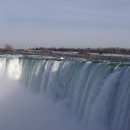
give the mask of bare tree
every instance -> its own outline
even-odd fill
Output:
[[[6,44],[4,48],[5,51],[13,51],[13,47],[9,44]]]

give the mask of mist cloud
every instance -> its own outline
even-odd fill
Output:
[[[69,114],[62,106],[58,104],[54,104],[51,100],[42,94],[35,94],[31,93],[28,89],[24,89],[20,84],[10,81],[6,82],[2,80],[0,80],[3,85],[1,86],[0,87],[0,129],[3,130],[80,130],[78,129],[83,130],[82,125],[81,125],[70,115]]]

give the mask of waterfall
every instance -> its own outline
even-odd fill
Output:
[[[25,85],[27,90],[28,89],[34,92],[32,93],[38,94],[36,93],[48,94],[52,100],[56,103],[62,103],[79,121],[85,125],[87,130],[130,130],[130,100],[129,102],[130,94],[130,65],[121,65],[114,63],[93,62],[83,59],[78,58],[60,60],[43,58],[26,58],[22,57],[0,56],[0,67],[1,77],[9,78],[15,80],[20,83]]]

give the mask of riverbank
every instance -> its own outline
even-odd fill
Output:
[[[113,54],[106,54],[90,53],[82,53],[82,54],[78,52],[74,51],[70,52],[72,51],[63,52],[65,51],[50,51],[46,52],[37,50],[17,50],[13,51],[0,51],[0,55],[24,55],[24,57],[29,58],[44,58],[45,60],[45,56],[46,57],[53,60],[53,59],[58,60],[68,59],[77,58],[82,58],[95,62],[105,62],[110,63],[108,62],[115,63],[126,64],[130,64],[130,55]]]

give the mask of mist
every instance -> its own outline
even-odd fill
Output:
[[[130,128],[129,122],[130,122],[129,110],[130,106],[129,101],[130,92],[129,88],[130,84],[129,80],[130,74],[130,66],[123,66],[104,63],[92,63],[87,61],[85,62],[80,59],[78,60],[67,60],[59,61],[45,60],[23,59],[18,58],[14,57],[9,57],[8,56],[0,58],[0,130],[129,130]]]
[[[17,82],[12,80],[5,80],[0,79],[1,84],[0,89],[0,129],[3,130],[80,130],[84,130],[83,126],[74,118],[71,115],[63,106],[58,103],[53,103],[51,99],[46,95],[40,94],[35,94],[33,93],[28,89],[21,85]]]

